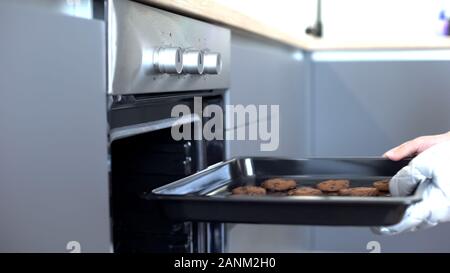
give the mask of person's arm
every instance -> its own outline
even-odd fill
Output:
[[[415,156],[408,165],[401,169],[390,181],[390,191],[393,196],[406,196],[411,194],[415,189],[417,184],[429,179],[431,182],[425,190],[421,202],[411,205],[407,210],[401,222],[393,226],[373,228],[374,232],[386,235],[391,235],[409,231],[413,231],[434,226],[442,222],[450,221],[450,132],[432,136],[423,136],[407,142],[390,150],[384,154],[385,157],[396,161],[411,156]]]

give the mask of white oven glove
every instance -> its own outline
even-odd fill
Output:
[[[446,141],[433,146],[418,155],[406,166],[399,171],[390,181],[390,191],[393,196],[406,196],[411,194],[419,183],[423,182],[428,179],[430,182],[423,192],[422,201],[412,205],[407,209],[401,222],[395,225],[386,227],[376,227],[371,229],[376,233],[384,235],[393,235],[408,231],[414,231],[421,229],[432,227],[442,222],[450,221],[450,141]]]

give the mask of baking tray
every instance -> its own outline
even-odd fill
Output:
[[[296,179],[298,186],[314,185],[318,182],[328,179],[349,179],[352,187],[370,185],[375,181],[392,177],[399,169],[408,164],[409,160],[404,160],[396,162],[381,158],[322,158],[300,159],[244,157],[232,159],[228,161],[219,163],[188,177],[155,189],[149,194],[144,197],[151,200],[157,200],[164,214],[172,220],[191,221],[280,224],[329,225],[370,226],[396,224],[401,220],[408,206],[421,200],[423,190],[427,182],[420,184],[411,196],[401,197],[365,197],[319,196],[230,196],[230,190],[240,185],[258,185],[266,179],[276,177]]]

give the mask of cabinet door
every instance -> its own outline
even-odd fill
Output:
[[[313,155],[318,156],[379,156],[388,149],[405,141],[421,135],[434,134],[450,130],[450,78],[448,74],[450,67],[450,61],[396,61],[358,61],[320,62],[314,63],[312,99],[312,129],[311,127]],[[372,241],[379,242],[381,252],[433,252],[450,251],[450,224],[443,224],[435,228],[396,236],[377,236],[367,228],[337,227],[318,227],[314,229],[314,251],[337,251],[368,252],[367,244]]]
[[[105,58],[105,42],[104,22],[60,15],[35,8],[15,6],[2,2],[0,6],[0,32],[2,36],[0,46],[0,200],[0,252],[106,252],[111,250],[111,238],[109,216],[109,193],[108,184]]]
[[[450,78],[448,74],[450,67],[450,61],[398,61],[320,62],[314,63],[312,99],[312,121],[311,136],[313,155],[318,156],[380,156],[388,149],[405,141],[421,135],[442,133],[450,130]]]
[[[231,60],[231,87],[228,91],[228,104],[235,105],[279,105],[279,143],[278,148],[272,151],[261,151],[261,145],[267,141],[257,140],[237,140],[227,141],[229,158],[237,156],[264,156],[303,157],[307,155],[307,141],[306,137],[307,117],[307,71],[303,53],[298,50],[265,40],[254,39],[249,37],[232,33]],[[235,252],[295,252],[302,251],[310,246],[310,229],[297,226],[274,225],[228,224],[228,251]],[[245,124],[237,124],[234,129],[247,129],[253,126],[270,126],[270,114],[259,116],[255,119],[250,120]],[[227,131],[233,130],[228,124]]]
[[[307,65],[304,61],[304,53],[296,49],[266,40],[261,40],[237,34],[232,32],[231,59],[231,86],[228,92],[228,103],[234,106],[239,105],[247,106],[252,105],[258,107],[262,105],[275,105],[279,106],[279,113],[275,120],[279,121],[279,143],[278,148],[272,151],[261,151],[260,144],[266,141],[228,141],[232,156],[240,155],[247,156],[251,155],[268,156],[301,157],[307,155],[307,124],[308,104],[307,99],[308,95],[307,88]],[[270,128],[271,110],[250,120],[245,124],[233,124],[248,127],[259,123],[266,126],[268,121]],[[230,130],[230,123],[227,121],[226,128]]]

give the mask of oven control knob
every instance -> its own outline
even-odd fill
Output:
[[[199,50],[195,50],[187,49],[183,52],[183,67],[182,72],[188,74],[202,74],[204,70],[204,67],[203,52]]]
[[[221,70],[222,66],[222,62],[220,53],[212,52],[204,52],[204,58],[203,56],[204,62],[204,73],[207,74],[219,74]]]
[[[159,48],[154,51],[153,62],[154,66],[159,73],[176,74],[181,74],[183,67],[183,58],[182,49],[178,47],[169,47],[165,48]]]

